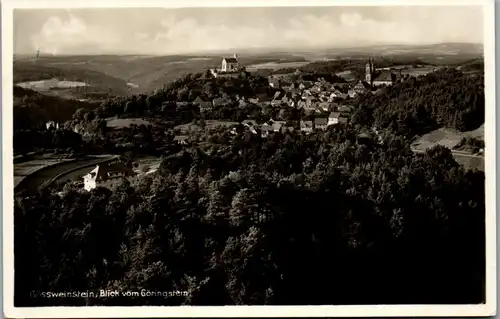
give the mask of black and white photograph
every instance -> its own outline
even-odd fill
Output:
[[[174,3],[87,1],[72,5],[8,1],[2,10],[3,72],[3,139],[4,307],[8,318],[189,316],[324,316],[488,316],[496,313],[495,131],[493,1],[413,3],[407,2],[305,1],[227,1]]]

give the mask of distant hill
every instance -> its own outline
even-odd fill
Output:
[[[169,56],[135,55],[99,55],[67,56],[45,56],[36,61],[32,58],[16,56],[14,60],[14,83],[53,79],[85,82],[88,86],[64,89],[48,89],[41,93],[60,97],[98,101],[111,96],[125,96],[138,93],[147,93],[159,88],[185,74],[203,72],[207,69],[220,66],[222,57],[230,53],[218,54],[212,52],[205,55],[175,55]],[[482,45],[458,43],[444,43],[431,45],[380,45],[349,48],[327,48],[296,50],[261,50],[257,52],[244,51],[240,58],[240,64],[247,66],[272,62],[280,63],[345,59],[355,60],[376,57],[380,60],[380,65],[409,64],[416,62],[426,65],[440,65],[459,66],[465,63],[470,63],[465,69],[479,66],[470,62],[482,58]]]
[[[97,103],[92,103],[73,100],[63,99],[55,96],[45,95],[29,89],[25,89],[18,86],[13,86],[14,108],[14,129],[30,129],[34,127],[43,125],[48,121],[52,121],[63,122],[70,119],[76,110],[81,108],[88,109],[92,109],[100,105]]]
[[[65,61],[61,63],[49,63],[43,60],[34,61],[22,61],[16,60],[13,66],[13,76],[14,84],[24,84],[29,85],[27,82],[46,80],[56,80],[74,82],[82,82],[87,85],[83,87],[53,88],[48,87],[41,90],[44,94],[56,96],[68,99],[101,100],[111,96],[124,96],[132,93],[132,89],[128,86],[126,81],[86,67],[84,63],[73,63]]]
[[[484,72],[484,59],[482,58],[476,58],[478,59],[473,59],[465,62],[460,65],[459,68],[461,72],[467,73]]]
[[[464,54],[482,54],[483,50],[483,45],[471,43],[438,43],[440,44],[418,45],[376,45],[342,49],[339,50],[346,52],[364,52],[369,51],[379,53],[387,52],[406,53],[423,53],[446,54],[455,54],[459,53]]]
[[[71,81],[80,81],[90,84],[89,88],[116,95],[125,95],[135,93],[150,92],[186,74],[203,72],[209,68],[219,67],[223,56],[209,55],[201,55],[197,56],[185,55],[161,56],[126,55],[89,55],[87,56],[54,56],[44,57],[36,61],[23,57],[17,57],[14,62],[14,83],[50,79],[56,77]],[[303,57],[294,56],[289,53],[270,53],[261,55],[246,55],[240,58],[240,64],[245,65],[272,62],[306,61]]]
[[[387,58],[400,59],[408,59],[419,60],[428,64],[451,64],[456,65],[472,59],[478,58],[483,56],[483,45],[479,44],[463,43],[439,43],[441,44],[419,45],[379,45],[363,46],[347,48],[325,48],[325,50],[306,53],[302,53],[309,59],[316,59],[318,60],[332,58],[366,58],[370,56],[383,56]]]

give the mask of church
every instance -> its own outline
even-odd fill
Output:
[[[371,88],[383,85],[387,85],[388,86],[394,84],[399,78],[400,74],[393,73],[389,70],[376,70],[373,58],[370,58],[367,62],[365,68],[365,81]]]
[[[395,73],[390,70],[377,70],[375,67],[373,58],[369,58],[365,66],[365,79],[360,81],[352,88],[348,92],[349,97],[354,97],[357,95],[372,91],[377,87],[382,86],[388,86],[393,85],[396,81],[401,79],[401,70],[399,73]]]

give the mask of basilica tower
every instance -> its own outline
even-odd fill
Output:
[[[372,85],[374,69],[374,65],[373,60],[372,58],[369,58],[365,66],[365,80],[368,84]]]

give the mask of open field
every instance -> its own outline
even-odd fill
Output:
[[[454,153],[454,157],[456,161],[467,169],[477,170],[480,171],[484,171],[485,165],[484,157],[480,156],[466,156]]]
[[[226,126],[230,126],[237,125],[240,123],[234,122],[225,121],[211,120],[206,120],[205,123],[205,129],[212,129],[218,126],[219,125]],[[187,133],[201,130],[201,129],[198,125],[192,124],[183,124],[175,127],[174,126],[174,130],[179,130],[182,134],[186,134]]]
[[[426,74],[437,71],[440,68],[438,67],[423,67],[421,68],[411,68],[404,70],[401,71],[401,74],[405,75],[407,74],[414,77],[426,75]]]
[[[252,71],[260,69],[268,69],[275,70],[283,68],[298,68],[305,65],[309,63],[310,62],[282,62],[284,63],[277,61],[279,62],[272,62],[256,64],[249,65],[245,68],[249,71]]]
[[[417,139],[412,145],[413,150],[418,153],[423,153],[426,149],[431,148],[437,145],[442,145],[452,150],[455,160],[467,169],[475,169],[484,171],[484,156],[480,156],[466,153],[467,152],[456,151],[452,149],[460,142],[463,137],[473,137],[481,139],[484,139],[484,124],[475,130],[466,132],[459,132],[454,130],[441,128],[424,135]]]
[[[83,82],[60,80],[56,78],[53,79],[34,81],[25,82],[17,83],[18,86],[29,89],[42,91],[46,90],[55,89],[63,89],[76,87],[87,86],[89,85]]]
[[[36,159],[29,161],[14,164],[14,187],[16,188],[25,178],[31,174],[33,174],[39,170],[54,165],[67,161],[72,161],[72,159],[66,159],[58,157],[43,156]]]
[[[66,161],[59,159],[43,165],[39,162],[41,160],[35,160],[14,165],[14,180],[18,176],[17,183],[14,190],[18,191],[22,190],[35,191],[45,182],[51,180],[57,176],[80,166],[96,164],[108,158],[114,158],[110,155],[103,155],[98,157],[92,157],[75,160],[66,160]],[[29,170],[29,167],[35,166],[38,162],[38,169]],[[23,174],[25,175],[17,175],[19,174]]]
[[[465,132],[461,132],[449,129],[442,128],[435,130],[420,137],[412,144],[412,149],[423,151],[436,145],[441,145],[447,147],[451,149],[457,145],[463,137],[473,137],[483,139],[484,137],[484,124],[477,129],[472,131]]]
[[[126,127],[130,127],[132,125],[138,125],[136,126],[143,125],[151,125],[151,123],[143,119],[137,118],[127,118],[123,119],[117,118],[109,118],[105,120],[107,121],[107,127],[114,129],[121,129]]]
[[[413,143],[412,146],[414,149],[423,151],[429,148],[433,147],[437,145],[441,145],[451,149],[460,142],[463,136],[464,135],[459,132],[448,129],[441,128],[426,134],[422,136]]]

